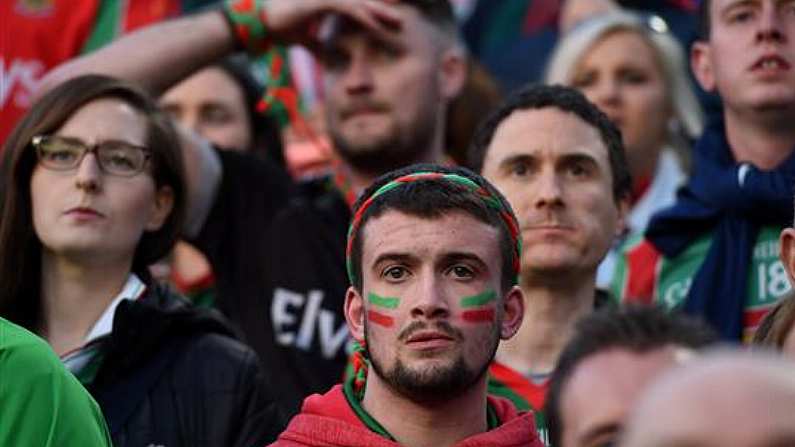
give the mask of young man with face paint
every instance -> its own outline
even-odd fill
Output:
[[[779,258],[779,231],[789,224],[793,213],[792,185],[795,178],[795,2],[780,0],[706,0],[701,2],[702,35],[691,48],[691,67],[703,89],[719,93],[724,106],[721,119],[708,125],[693,150],[693,171],[687,185],[679,192],[675,205],[652,218],[644,236],[627,241],[617,267],[612,289],[623,300],[658,304],[670,309],[680,308],[691,314],[704,316],[725,339],[749,341],[765,313],[791,290],[786,271]]]
[[[186,232],[191,242],[205,254],[213,267],[217,286],[217,306],[241,328],[246,340],[265,362],[275,365],[271,376],[288,413],[296,413],[305,395],[326,390],[341,378],[347,361],[348,332],[342,311],[347,281],[344,266],[345,233],[356,196],[374,179],[388,171],[419,162],[444,163],[444,126],[448,105],[464,84],[467,66],[451,5],[445,0],[227,0],[224,12],[215,10],[152,26],[127,36],[98,51],[59,67],[43,80],[43,88],[84,72],[97,72],[140,82],[156,94],[226,54],[246,47],[254,53],[273,43],[304,44],[315,50],[324,69],[325,112],[328,130],[340,160],[332,176],[303,189],[299,198],[288,203],[289,184],[283,172],[250,156],[215,150],[186,131],[184,137],[192,207]]]
[[[349,329],[360,346],[355,362],[356,370],[350,378],[324,395],[311,396],[275,445],[288,446],[335,445],[342,446],[539,446],[531,414],[519,414],[508,400],[487,396],[486,372],[500,341],[511,338],[520,326],[524,310],[522,292],[515,283],[521,250],[516,219],[504,198],[482,178],[466,170],[429,165],[417,165],[382,176],[357,200],[347,242],[347,267],[351,285],[346,293],[345,313]]]
[[[619,132],[606,116],[580,93],[568,87],[535,85],[516,92],[486,120],[477,134],[470,152],[471,164],[504,194],[517,214],[524,246],[519,283],[525,295],[526,320],[516,337],[501,346],[491,370],[490,392],[510,398],[521,409],[534,409],[541,439],[546,440],[546,427],[542,411],[550,376],[564,347],[572,333],[575,322],[607,301],[605,294],[596,290],[597,269],[618,234],[623,230],[631,184],[629,170]]]

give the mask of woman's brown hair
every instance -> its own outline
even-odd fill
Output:
[[[183,225],[186,210],[183,162],[178,137],[168,118],[159,109],[156,102],[142,90],[129,83],[102,75],[86,75],[64,82],[40,98],[17,125],[5,143],[0,164],[0,268],[0,316],[32,330],[38,329],[41,317],[40,289],[41,277],[41,244],[33,228],[30,189],[30,178],[38,160],[30,143],[34,136],[53,134],[82,106],[97,99],[116,99],[128,104],[144,116],[147,124],[146,146],[151,152],[151,173],[157,187],[168,186],[174,191],[174,204],[169,217],[158,231],[144,233],[136,248],[132,265],[133,271],[144,272],[147,266],[167,254],[178,237]]]

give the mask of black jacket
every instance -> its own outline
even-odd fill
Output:
[[[115,311],[113,332],[103,348],[104,358],[95,379],[88,388],[105,413],[115,447],[178,446],[262,446],[274,440],[285,425],[282,414],[265,383],[265,379],[254,351],[234,339],[234,335],[216,312],[192,307],[183,299],[158,286],[148,288],[144,296],[135,301],[123,301]]]

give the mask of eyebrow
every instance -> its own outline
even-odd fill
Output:
[[[473,253],[469,252],[451,252],[443,255],[441,259],[442,263],[446,265],[462,261],[469,261],[473,262],[477,264],[481,267],[487,267],[486,261],[479,256]]]
[[[722,14],[726,12],[730,9],[737,6],[750,6],[758,4],[758,0],[735,0],[730,2],[726,4],[720,9],[719,14]],[[777,5],[781,3],[782,2],[777,2]]]
[[[580,439],[582,444],[586,444],[599,437],[612,434],[617,435],[621,431],[622,427],[619,423],[604,423],[593,428],[587,431]]]
[[[416,257],[412,255],[407,253],[391,252],[386,252],[388,253],[383,253],[376,257],[372,264],[373,267],[377,266],[383,263],[388,261],[404,263],[410,263],[416,260]]]
[[[469,252],[456,251],[443,254],[440,259],[441,263],[444,265],[462,261],[468,261],[473,262],[484,268],[487,267],[486,261],[476,254]],[[397,262],[407,264],[416,263],[418,259],[417,257],[408,253],[392,252],[386,252],[376,257],[372,264],[373,268],[385,262]]]
[[[599,164],[597,159],[591,154],[581,151],[573,151],[575,152],[565,153],[559,157],[557,164],[565,164],[575,162],[584,162],[591,163],[595,165]],[[517,163],[530,163],[536,161],[538,157],[524,153],[512,154],[503,159],[499,164],[500,167],[507,167]]]

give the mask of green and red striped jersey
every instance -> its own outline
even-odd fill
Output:
[[[640,236],[629,239],[622,248],[616,267],[611,288],[612,296],[623,302],[637,302],[660,305],[667,309],[673,310],[681,306],[684,302],[694,278],[709,251],[713,235],[709,233],[696,240],[677,256],[670,258],[665,256],[649,241]],[[753,250],[748,270],[747,295],[743,319],[743,340],[748,343],[762,318],[791,288],[785,268],[779,257],[779,234],[781,229],[776,227],[762,227],[760,231]]]
[[[548,431],[543,410],[545,399],[549,384],[548,379],[539,384],[535,383],[516,371],[494,360],[489,368],[488,387],[488,394],[505,398],[511,401],[519,411],[533,411],[534,419],[538,436],[545,446],[549,446]]]

